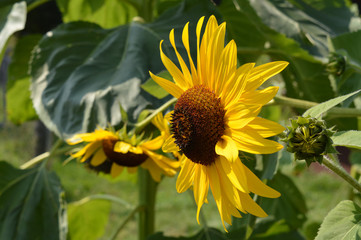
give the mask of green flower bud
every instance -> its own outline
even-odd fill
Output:
[[[292,127],[288,127],[286,137],[281,140],[287,143],[287,151],[294,153],[296,160],[306,160],[308,167],[312,162],[316,162],[322,163],[323,155],[330,153],[335,153],[336,149],[332,145],[332,141],[330,137],[335,133],[331,129],[327,129],[326,125],[324,121],[309,117],[297,117],[299,118],[290,119]]]
[[[339,76],[345,71],[346,65],[346,59],[343,55],[336,53],[330,53],[329,57],[329,61],[326,67],[327,72],[334,75]]]

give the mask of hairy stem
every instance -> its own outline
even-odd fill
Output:
[[[361,193],[361,184],[348,174],[342,166],[336,161],[331,160],[331,158],[327,155],[325,155],[322,162],[325,166],[342,178],[358,191]]]

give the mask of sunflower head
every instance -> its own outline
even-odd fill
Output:
[[[211,189],[223,222],[231,223],[231,216],[241,217],[240,212],[247,213],[262,217],[267,215],[252,199],[249,194],[254,193],[261,196],[273,198],[281,196],[278,192],[266,186],[242,163],[238,156],[240,151],[256,154],[270,154],[282,149],[282,145],[266,138],[277,135],[285,129],[278,124],[257,116],[263,105],[267,104],[277,93],[279,87],[268,87],[261,90],[257,90],[266,80],[283,70],[289,63],[281,61],[269,63],[255,67],[255,63],[248,63],[241,66],[237,66],[237,47],[233,39],[225,45],[226,23],[219,24],[214,16],[210,16],[204,27],[204,16],[199,20],[196,28],[197,48],[197,54],[194,60],[190,51],[188,23],[184,27],[181,40],[187,53],[184,57],[178,52],[173,29],[168,36],[178,61],[178,65],[165,55],[162,49],[162,40],[160,44],[160,57],[165,67],[173,77],[173,82],[150,73],[152,79],[177,99],[174,109],[170,115],[171,133],[163,145],[163,151],[168,152],[181,151],[183,155],[181,160],[182,168],[177,180],[177,192],[183,192],[189,188],[193,188],[194,197],[197,205],[197,221],[202,204],[207,202],[208,189]]]
[[[296,160],[305,160],[309,166],[312,162],[316,162],[322,163],[323,155],[330,153],[335,153],[336,151],[332,145],[332,141],[331,137],[334,133],[333,129],[328,129],[324,121],[309,117],[299,117],[290,120],[292,125],[288,128],[287,135],[282,141],[287,142],[287,151],[294,153]]]
[[[72,155],[75,158],[79,158],[80,162],[84,162],[89,168],[98,172],[102,172],[106,174],[110,173],[112,177],[118,176],[123,170],[125,168],[131,173],[135,172],[139,166],[140,166],[149,170],[155,181],[160,181],[161,173],[171,177],[176,173],[176,169],[179,167],[179,163],[154,152],[160,148],[164,141],[164,136],[160,136],[153,138],[144,139],[142,134],[137,137],[134,133],[129,137],[125,127],[118,131],[98,129],[91,133],[77,134],[72,138],[67,140],[68,144],[72,145],[83,142],[87,143],[85,146]],[[158,127],[161,132],[166,132],[165,126],[154,120],[152,122]],[[156,119],[160,119],[159,115]]]

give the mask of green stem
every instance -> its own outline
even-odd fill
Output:
[[[167,102],[165,103],[160,107],[151,113],[147,118],[142,121],[138,123],[134,124],[135,128],[136,128],[135,133],[139,133],[144,127],[148,125],[151,121],[158,113],[163,111],[176,102],[177,100],[176,98],[172,98]]]
[[[56,143],[53,145],[52,149],[48,152],[43,153],[33,158],[20,166],[20,169],[25,169],[29,168],[46,159],[48,159],[52,157],[57,154],[57,149],[59,148],[63,141],[60,139],[58,139]]]
[[[89,196],[88,196],[78,201],[77,200],[77,204],[83,204],[89,201],[98,199],[102,200],[106,200],[123,205],[127,208],[131,208],[135,207],[133,206],[127,202],[122,199],[119,198],[112,195],[104,194],[97,194]]]
[[[297,99],[281,96],[275,96],[273,100],[270,104],[274,104],[274,103],[292,107],[303,109],[308,109],[315,106],[319,104],[319,103],[303,100]],[[327,116],[332,117],[357,117],[361,116],[361,109],[351,108],[334,107],[327,111]]]
[[[338,162],[332,161],[329,156],[325,155],[322,162],[323,164],[335,173],[342,178],[352,186],[358,191],[361,193],[361,184],[349,175],[342,166],[339,165]]]
[[[118,227],[116,230],[109,239],[110,240],[115,240],[120,231],[124,228],[129,221],[134,217],[136,213],[143,211],[145,210],[140,206],[137,206],[127,217]]]
[[[153,0],[143,0],[142,2],[141,8],[140,17],[142,17],[145,21],[149,23],[150,22],[153,20],[153,11],[155,3],[155,1]]]
[[[27,8],[27,12],[29,12],[36,8],[37,7],[45,3],[51,1],[49,0],[39,0],[37,1],[36,1],[28,6]]]
[[[155,203],[157,187],[157,182],[154,181],[147,170],[140,167],[138,168],[139,200],[139,206],[143,208],[143,210],[139,211],[138,234],[138,240],[144,240],[150,235],[154,233],[155,219]]]

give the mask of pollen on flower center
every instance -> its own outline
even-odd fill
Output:
[[[147,158],[147,155],[143,154],[136,154],[131,152],[123,153],[116,152],[113,150],[117,140],[103,140],[103,151],[110,161],[117,163],[119,165],[129,167],[134,167],[138,166],[144,162]]]
[[[217,156],[215,150],[215,146],[224,133],[225,127],[224,119],[225,111],[220,99],[216,97],[215,93],[202,85],[197,85],[184,92],[178,100],[175,106],[174,112],[172,116],[172,129],[176,144],[181,150],[191,161],[205,165],[209,165],[213,163]]]

